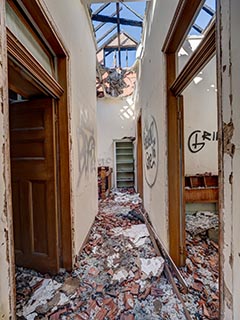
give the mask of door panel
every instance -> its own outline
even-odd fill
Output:
[[[16,103],[10,105],[10,140],[12,183],[13,213],[15,244],[16,264],[22,266],[36,269],[42,272],[57,272],[59,268],[57,220],[56,182],[55,147],[54,109],[53,100],[49,98]]]

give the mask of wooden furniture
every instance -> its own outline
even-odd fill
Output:
[[[101,199],[105,199],[109,194],[112,187],[112,172],[113,172],[112,168],[106,167],[98,167],[98,198]]]
[[[188,203],[196,203],[203,202],[207,203],[209,202],[213,202],[217,203],[218,201],[218,176],[216,175],[194,175],[192,176],[185,176],[185,202]]]
[[[121,140],[118,140],[114,141],[114,148],[115,170],[115,186],[118,188],[130,187],[134,187],[134,165],[133,148],[133,144],[131,140],[129,139],[125,139]]]

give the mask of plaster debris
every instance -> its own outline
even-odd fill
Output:
[[[219,257],[218,248],[218,244],[211,240],[209,238],[207,230],[212,230],[218,227],[218,215],[208,212],[200,212],[196,214],[198,223],[196,224],[195,228],[192,220],[195,217],[186,220],[187,235],[186,239],[187,249],[186,267],[181,268],[181,272],[189,287],[189,293],[183,296],[187,307],[190,312],[193,319],[219,319],[219,267],[218,263]]]
[[[99,202],[99,212],[90,233],[89,239],[76,261],[75,267],[71,275],[64,272],[53,277],[22,268],[17,270],[17,316],[22,319],[48,319],[52,320],[63,319],[107,320],[125,320],[185,319],[182,304],[174,293],[171,285],[161,272],[163,267],[163,259],[157,256],[149,236],[146,226],[138,219],[128,219],[128,212],[133,210],[136,214],[140,215],[141,207],[141,202],[138,195],[131,189],[124,192],[110,195],[106,200]],[[116,196],[118,201],[115,201]]]
[[[150,276],[158,277],[161,275],[164,267],[164,259],[161,257],[154,257],[150,259],[146,259],[142,258],[140,259],[141,263],[141,268],[142,272],[144,272],[147,277],[152,277]]]
[[[127,229],[117,228],[113,229],[113,231],[117,236],[122,235],[131,239],[134,244],[138,247],[144,245],[147,236],[149,239],[149,233],[147,228],[145,224],[140,224],[138,225],[133,225],[131,228]]]
[[[202,233],[207,231],[210,229],[218,229],[219,220],[218,215],[217,213],[214,213],[206,211],[202,211],[196,213],[192,215],[190,214],[186,215],[186,231],[195,236]]]
[[[122,282],[127,279],[128,275],[128,272],[127,271],[123,269],[123,270],[116,271],[118,272],[113,275],[113,280],[118,280],[116,281]]]

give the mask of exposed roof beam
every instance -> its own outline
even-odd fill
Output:
[[[202,8],[205,12],[207,12],[210,16],[214,16],[215,14],[215,12],[212,8],[205,4]]]
[[[114,26],[106,32],[98,39],[97,38],[97,43],[101,42],[104,38],[117,28],[117,26]]]
[[[87,4],[98,3],[104,3],[102,2],[108,3],[115,2],[119,2],[119,0],[83,0],[83,2]],[[150,1],[152,0],[131,0],[131,2],[139,2]],[[129,0],[121,0],[121,2],[129,2]]]
[[[95,27],[95,32],[96,32],[105,25],[106,22],[101,22],[103,23],[98,24],[96,28]],[[110,15],[110,17],[114,17],[117,13],[117,11],[116,11]],[[119,11],[120,11],[124,8],[121,7]]]
[[[110,38],[105,41],[105,43],[104,43],[97,49],[97,53],[101,51],[103,49],[105,49],[103,48],[107,46],[107,44],[108,44],[112,41],[117,37],[117,33],[115,33],[115,34],[110,37]]]
[[[104,48],[105,53],[105,57],[106,57],[115,51],[117,51],[118,48],[117,47],[113,47],[111,48]],[[124,47],[120,48],[120,51],[123,52],[128,50],[129,51],[136,51],[136,47]]]
[[[198,25],[196,23],[192,26],[193,28],[194,29],[201,34],[203,33],[203,28]]]
[[[118,19],[114,17],[111,17],[103,15],[92,15],[92,20],[94,21],[98,21],[108,23],[113,23],[117,24],[118,23]],[[138,27],[142,27],[143,24],[142,21],[137,21],[128,19],[120,18],[119,21],[120,24],[123,25],[128,25]]]
[[[120,17],[119,10],[120,6],[119,8],[119,4],[117,1],[116,5],[117,13],[117,25],[118,41],[118,61],[120,69],[121,67],[121,53],[120,49],[121,45],[120,41],[121,43],[120,36]]]
[[[143,17],[128,5],[126,3],[122,3],[124,6],[136,16],[140,19],[143,20]]]
[[[92,13],[94,14],[99,14],[101,12],[111,4],[109,3],[105,4],[104,4],[98,8],[95,12]]]

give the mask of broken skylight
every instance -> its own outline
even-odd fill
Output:
[[[126,68],[130,67],[134,64],[136,57],[136,51],[141,39],[142,28],[146,4],[145,0],[140,2],[126,2],[104,3],[92,4],[90,8],[92,21],[95,33],[98,48],[97,51],[97,57],[100,64],[108,68]]]

